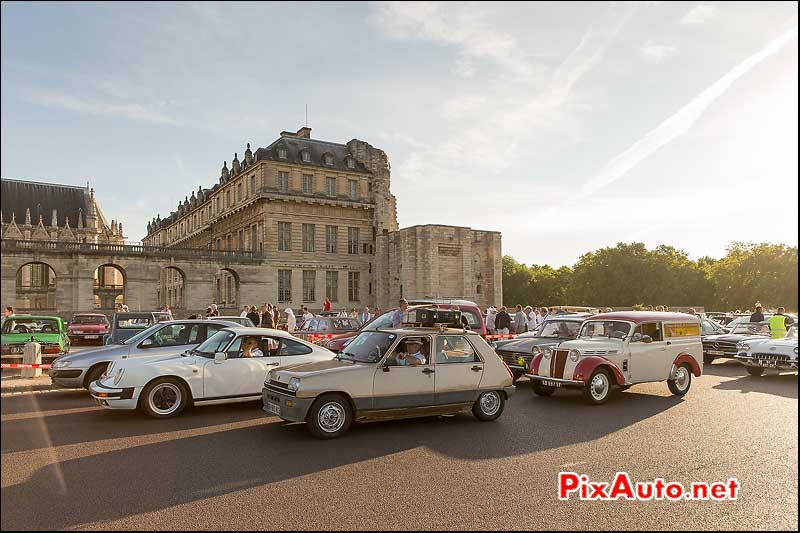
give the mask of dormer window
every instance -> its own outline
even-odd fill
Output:
[[[287,152],[286,148],[278,148],[278,157],[281,159],[286,159],[287,157]]]
[[[324,163],[327,165],[332,166],[334,162],[334,160],[333,155],[329,154],[325,154],[324,159]]]
[[[309,151],[303,150],[301,154],[302,156],[302,161],[305,162],[311,162],[311,156]]]
[[[355,161],[351,158],[348,157],[346,161],[347,161],[346,163],[347,167],[351,169],[355,168]]]

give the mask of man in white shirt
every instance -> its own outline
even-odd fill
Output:
[[[426,358],[420,351],[422,344],[418,339],[407,339],[405,342],[407,352],[401,352],[396,357],[397,364],[400,366],[413,366],[424,365],[426,362]]]
[[[306,323],[314,318],[314,315],[309,311],[307,307],[303,307],[303,315],[304,323]]]
[[[360,323],[364,324],[372,318],[372,316],[369,311],[369,307],[365,307],[363,311],[359,314],[358,319],[362,322]]]
[[[537,317],[533,310],[532,306],[526,306],[524,312],[526,319],[527,331],[533,331],[538,326],[538,322]]]

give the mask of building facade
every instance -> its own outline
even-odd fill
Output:
[[[268,301],[287,306],[320,309],[327,296],[336,308],[393,307],[399,297],[449,296],[474,300],[482,305],[502,302],[500,233],[447,226],[424,226],[398,230],[396,200],[392,194],[390,164],[386,153],[359,139],[339,144],[310,138],[311,128],[302,128],[296,132],[284,132],[270,145],[252,152],[248,143],[241,162],[235,153],[230,169],[224,161],[218,182],[209,188],[200,187],[185,198],[166,219],[157,216],[149,223],[144,245],[229,251],[248,250],[261,254],[265,260],[263,276],[271,288]],[[221,270],[215,278],[217,303],[227,307],[264,303],[237,293],[235,273]],[[162,280],[159,290],[168,295],[181,291],[180,279],[170,282]],[[444,268],[438,272],[425,272],[431,268]]]

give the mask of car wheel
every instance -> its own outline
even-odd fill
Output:
[[[339,437],[346,433],[349,429],[353,419],[353,414],[352,409],[346,398],[336,394],[330,394],[319,397],[313,404],[308,414],[306,419],[310,433],[315,437],[321,439],[331,439]]]
[[[556,387],[548,386],[543,384],[538,380],[532,380],[532,387],[533,391],[536,395],[545,397],[550,396],[554,393]]]
[[[674,380],[668,380],[668,386],[673,395],[682,396],[684,395],[689,391],[692,380],[692,371],[688,365],[684,364],[676,369]]]
[[[609,398],[611,394],[611,380],[607,371],[602,368],[595,371],[591,376],[584,388],[584,397],[590,403],[599,405],[605,403]]]
[[[497,419],[502,413],[504,409],[505,401],[503,393],[499,391],[486,391],[480,395],[478,399],[473,406],[472,411],[474,416],[481,421],[491,421]]]
[[[101,363],[103,364],[96,365],[90,368],[88,372],[84,381],[84,388],[88,389],[91,383],[100,379],[103,374],[107,369],[109,363]]]
[[[712,364],[715,359],[715,356],[703,353],[703,358],[704,364]]]
[[[750,366],[746,366],[746,369],[749,374],[757,377],[762,375],[764,371],[763,367]]]
[[[187,389],[183,382],[174,378],[158,378],[150,383],[143,389],[140,399],[140,406],[145,413],[154,418],[170,418],[176,416],[182,412],[188,403],[189,398],[189,394]]]

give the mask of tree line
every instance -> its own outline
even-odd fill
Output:
[[[649,251],[643,243],[623,243],[584,254],[573,267],[564,266],[556,269],[548,265],[524,265],[509,256],[503,256],[503,300],[506,305],[527,304],[542,306],[565,305],[632,307],[638,305],[701,306],[710,311],[726,311],[751,309],[757,300],[767,308],[783,306],[792,311],[798,310],[798,268],[797,247],[780,244],[733,242],[727,247],[725,256],[719,260],[706,256],[692,261],[685,252],[671,246],[661,245]]]

